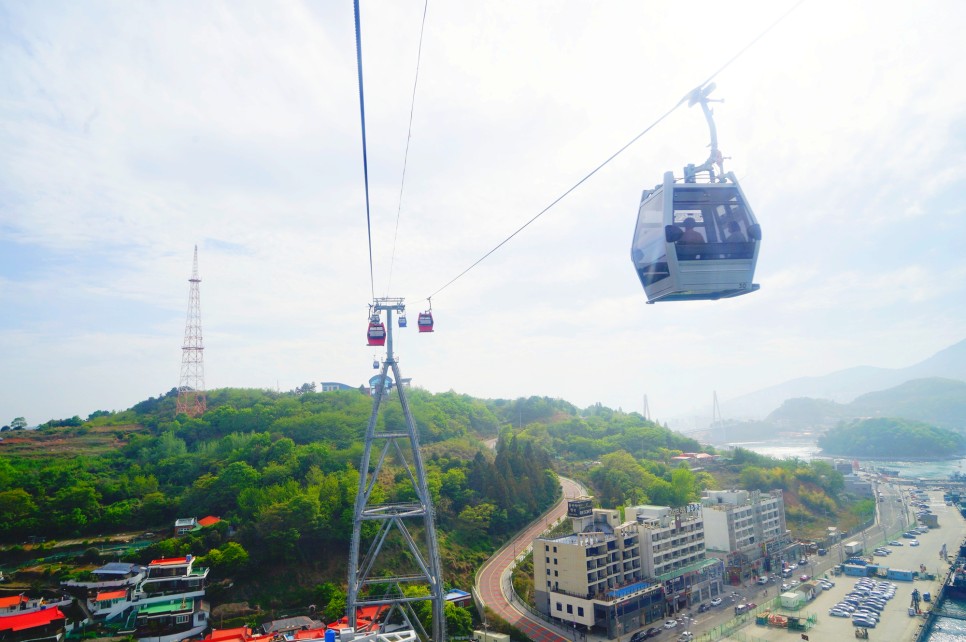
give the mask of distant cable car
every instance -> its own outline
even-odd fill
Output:
[[[761,229],[733,173],[723,173],[716,178],[714,166],[722,168],[724,159],[717,147],[716,133],[707,96],[715,88],[713,83],[691,93],[689,106],[700,102],[711,131],[711,155],[702,166],[687,165],[683,181],[676,180],[671,172],[665,173],[663,184],[643,192],[631,250],[631,258],[650,304],[660,301],[709,300],[739,296],[758,290],[760,285],[752,283],[761,239]],[[698,182],[697,174],[707,172],[707,182]]]
[[[373,369],[379,369],[379,365],[380,365],[378,360],[374,355],[374,359],[372,365]]]
[[[419,313],[417,320],[418,329],[420,333],[427,332],[433,332],[434,322],[431,310],[427,310],[427,311]]]
[[[367,334],[367,341],[369,346],[385,346],[386,330],[378,314],[371,314]]]
[[[405,313],[403,313],[405,312],[401,313],[398,319],[398,326],[401,328],[406,328],[407,326],[407,319]]]

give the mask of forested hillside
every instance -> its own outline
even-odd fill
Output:
[[[315,393],[308,384],[288,393],[228,388],[209,392],[209,411],[195,420],[175,413],[176,390],[142,402],[123,412],[97,411],[85,420],[75,417],[47,422],[38,430],[7,430],[0,445],[0,536],[5,562],[36,558],[58,541],[73,537],[84,554],[70,562],[34,566],[35,581],[55,582],[83,575],[104,559],[86,545],[118,532],[141,538],[150,530],[147,549],[120,551],[121,559],[141,564],[158,557],[192,554],[212,570],[214,584],[209,594],[215,605],[242,601],[282,608],[315,603],[328,618],[343,612],[346,565],[365,429],[372,410],[372,399],[357,391]],[[791,509],[808,519],[807,511],[836,509],[839,488],[814,486],[815,471],[799,461],[788,469],[752,470],[743,450],[711,471],[690,469],[671,458],[683,451],[701,451],[699,443],[636,415],[597,405],[581,410],[562,400],[534,397],[511,400],[480,400],[452,392],[433,394],[415,388],[407,393],[419,433],[428,482],[434,500],[445,582],[467,589],[482,561],[512,534],[541,514],[559,495],[557,472],[580,478],[605,508],[645,503],[680,506],[699,498],[701,490],[740,482],[748,488],[785,488]],[[409,500],[412,487],[401,469],[387,468],[386,502]],[[222,523],[179,537],[171,535],[175,518],[221,517]],[[404,427],[400,404],[390,400],[378,417],[380,431]],[[37,536],[49,541],[40,547],[19,545]]]
[[[962,434],[920,422],[891,418],[877,418],[856,421],[840,425],[819,437],[818,444],[828,453],[854,456],[908,458],[922,457],[926,458],[957,457],[966,452],[966,438]]]

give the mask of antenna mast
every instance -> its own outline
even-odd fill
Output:
[[[195,244],[192,275],[189,281],[189,301],[182,352],[182,360],[176,407],[176,412],[186,414],[190,417],[198,417],[206,411],[207,405],[204,378],[203,345],[201,325],[200,298],[200,281],[198,263],[198,250]]]
[[[404,313],[405,307],[401,298],[376,298],[371,309],[375,313],[386,312],[386,356],[379,375],[373,378],[374,401],[365,439],[365,447],[359,471],[360,478],[354,513],[348,576],[347,612],[350,627],[356,628],[357,608],[372,605],[389,605],[386,621],[396,612],[411,626],[419,628],[423,638],[432,642],[445,642],[444,596],[433,508],[419,446],[418,433],[408,402],[400,371],[393,353],[393,312]],[[404,422],[390,422],[386,416],[377,428],[380,407],[389,395],[393,386],[402,408]],[[399,497],[392,476],[381,472],[387,460],[394,460],[397,467],[404,470],[413,489]],[[427,636],[412,608],[413,601],[432,601],[432,634]],[[383,547],[392,551],[388,554],[395,560],[407,560],[409,568],[385,568],[376,563]],[[428,585],[429,596],[409,596],[404,593],[404,585]],[[364,534],[369,549],[361,558],[364,522],[372,522]],[[388,376],[390,370],[395,378],[395,386]],[[408,549],[409,556],[399,554]],[[377,455],[372,458],[374,445]]]

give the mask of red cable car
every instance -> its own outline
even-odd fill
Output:
[[[419,333],[428,332],[433,332],[434,321],[431,310],[419,313],[417,321],[418,329]]]
[[[367,334],[367,344],[370,346],[385,346],[386,332],[384,324],[377,318],[377,316],[372,318],[369,324]]]

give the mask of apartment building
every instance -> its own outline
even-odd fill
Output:
[[[645,626],[720,592],[722,569],[721,561],[705,559],[699,506],[682,509],[647,506],[626,509],[626,521],[622,521],[618,510],[592,508],[592,499],[585,497],[568,502],[568,513],[573,525],[573,534],[550,538],[539,538],[534,541],[534,586],[538,610],[582,632],[590,631],[613,638]]]
[[[725,562],[728,582],[736,584],[771,571],[778,572],[784,559],[792,544],[787,531],[782,490],[775,490],[765,493],[755,490],[714,490],[705,492],[701,501],[705,524],[705,539],[708,550]]]

